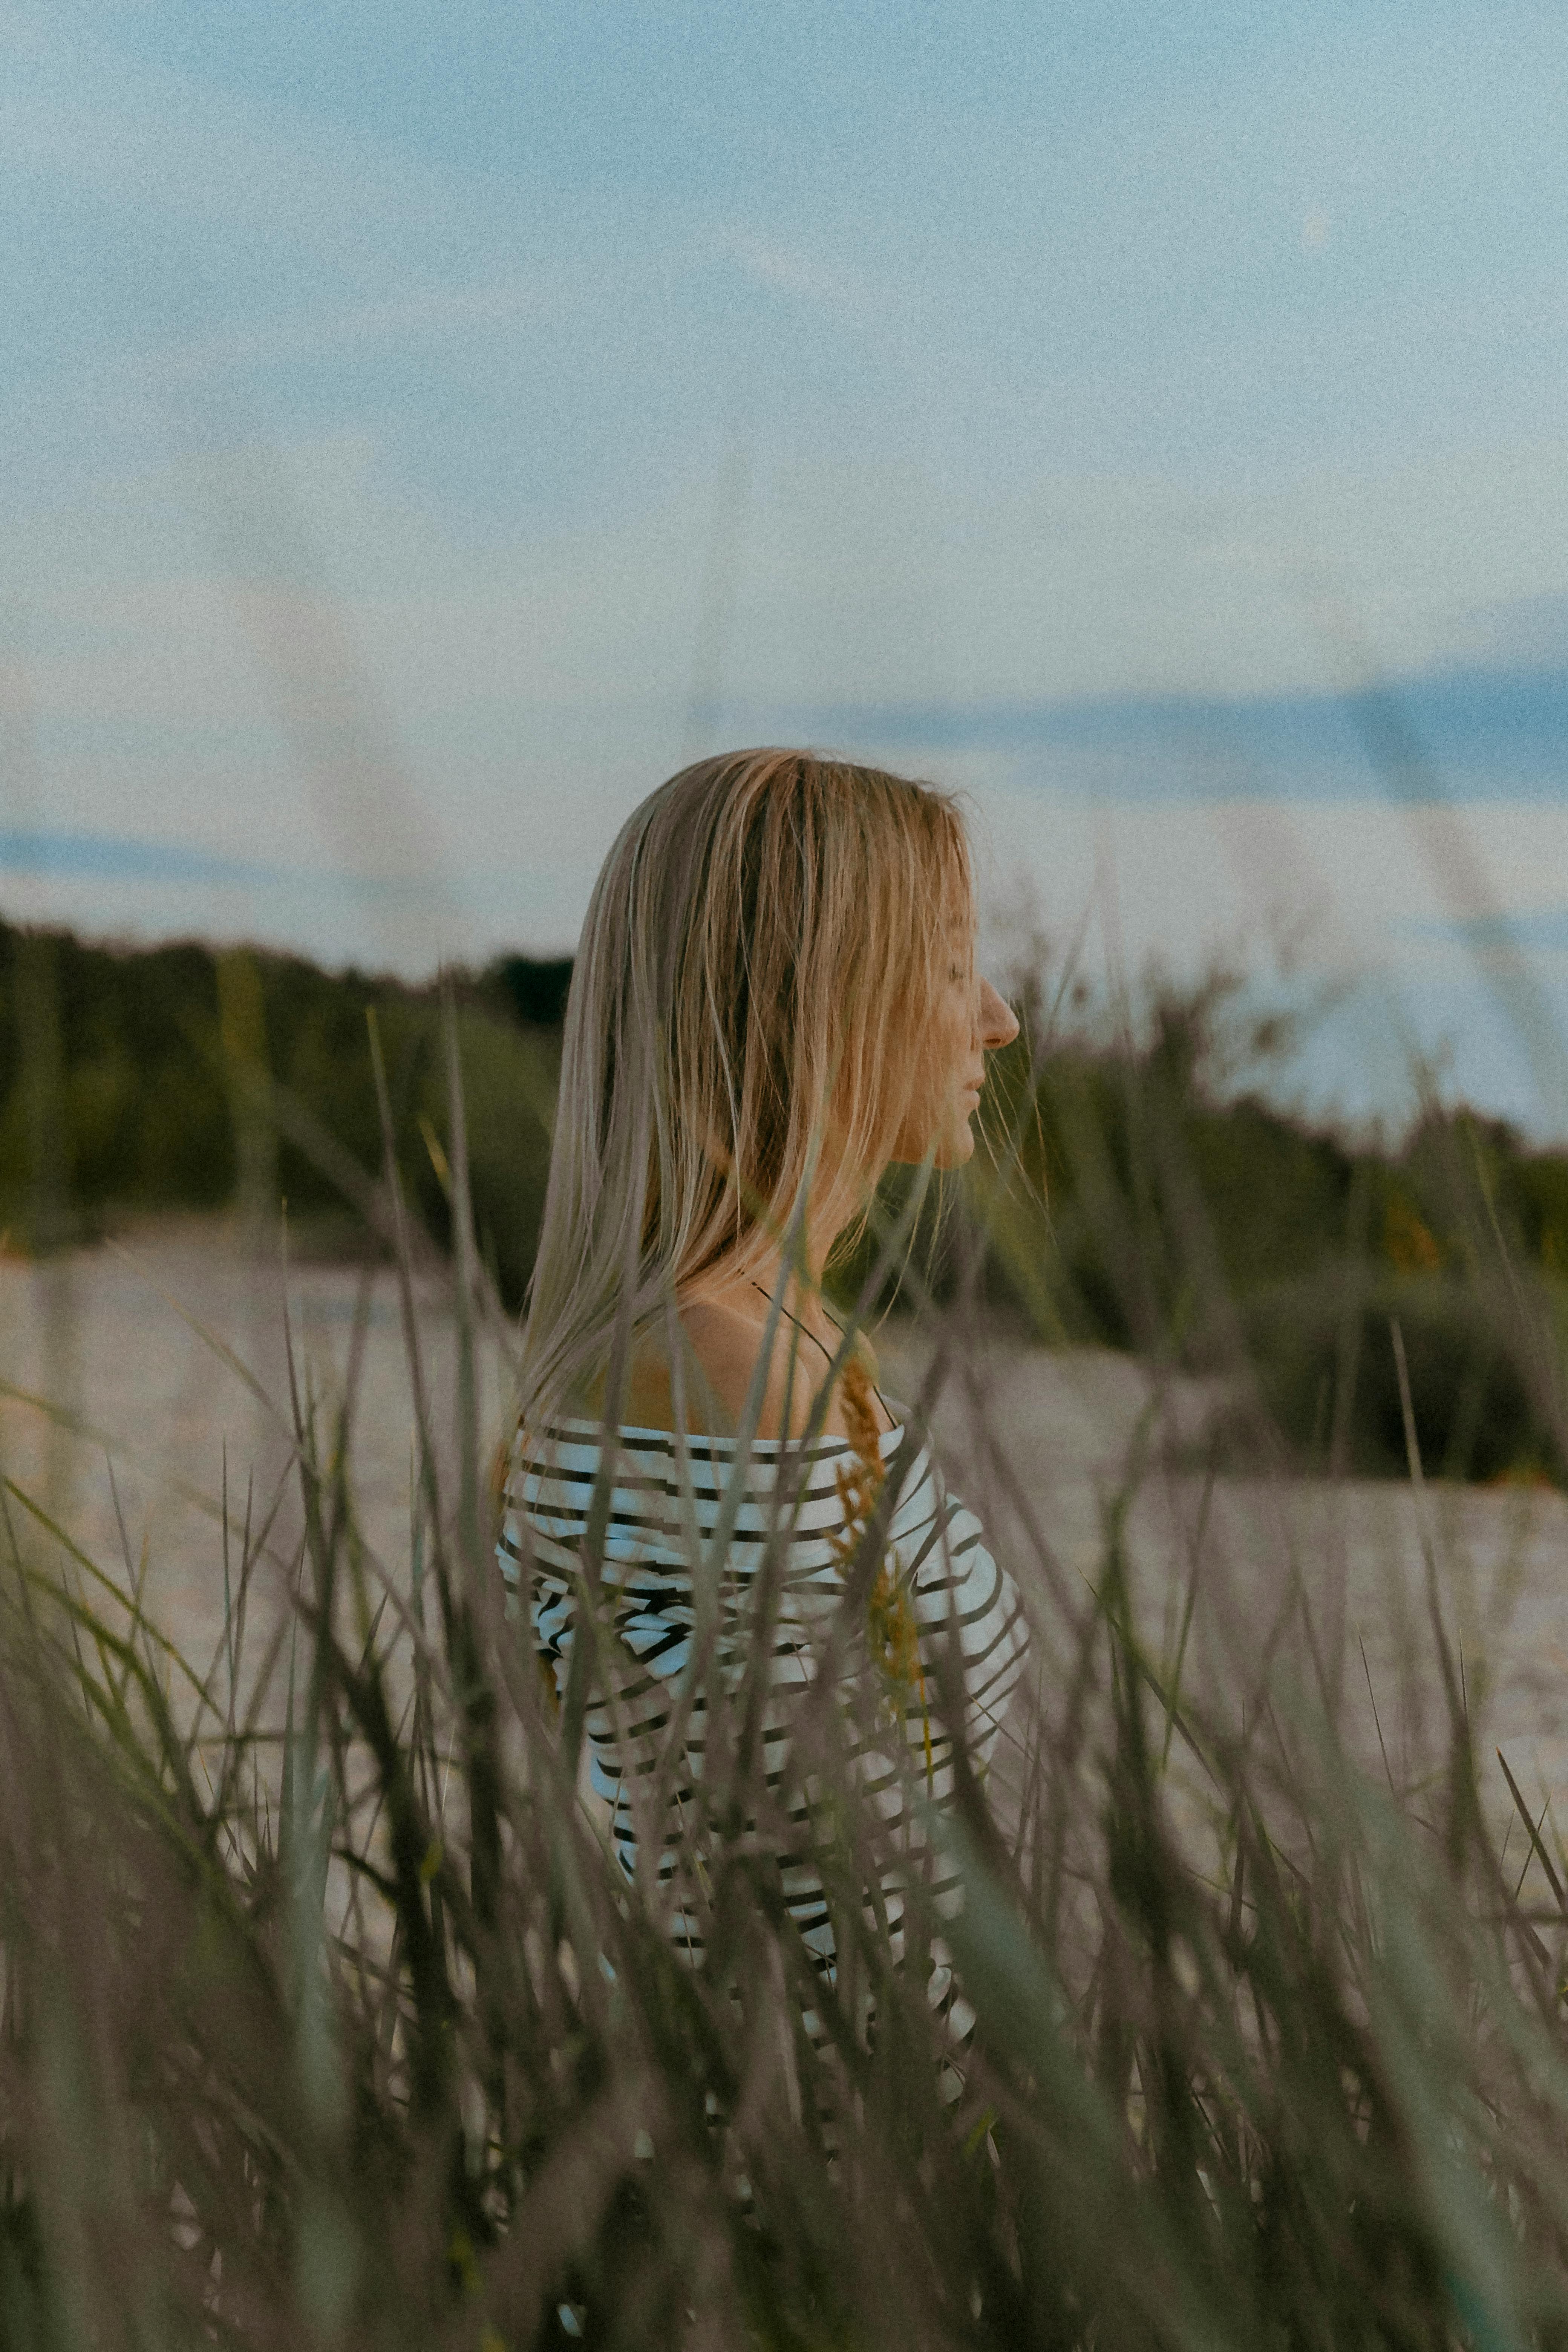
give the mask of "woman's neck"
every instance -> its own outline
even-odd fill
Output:
[[[786,1243],[772,1242],[753,1228],[743,1246],[729,1253],[680,1289],[680,1305],[710,1304],[723,1307],[758,1324],[767,1316],[767,1299],[777,1299],[784,1309],[822,1336],[836,1328],[821,1309],[825,1269],[834,1244],[860,1206],[861,1194],[849,1170],[838,1164],[825,1171],[819,1166],[804,1232],[796,1225]]]
[[[788,1312],[808,1321],[819,1321],[824,1271],[833,1243],[852,1214],[853,1204],[838,1199],[828,1201],[808,1223],[803,1255],[799,1248],[770,1244],[758,1253],[742,1252],[721,1261],[693,1286],[690,1296],[721,1299],[752,1315],[767,1311],[759,1291],[778,1301]]]
[[[765,1316],[769,1300],[777,1299],[784,1310],[805,1321],[815,1320],[821,1287],[820,1272],[786,1263],[783,1252],[772,1249],[757,1258],[721,1261],[682,1289],[683,1304],[721,1305],[734,1309],[750,1320],[760,1322]]]
[[[716,1413],[712,1426],[731,1434],[748,1408],[773,1301],[816,1344],[812,1346],[781,1321],[771,1343],[759,1433],[771,1436],[804,1430],[823,1374],[844,1345],[843,1330],[822,1302],[822,1269],[833,1239],[853,1212],[853,1201],[847,1211],[815,1219],[804,1253],[773,1245],[732,1253],[679,1288],[678,1300],[685,1345],[689,1350],[687,1426],[707,1426],[704,1412]],[[674,1426],[675,1390],[662,1339],[651,1339],[632,1368],[632,1391],[621,1418],[654,1427]],[[845,1408],[837,1396],[828,1401],[826,1434],[852,1434],[844,1419]],[[876,1378],[874,1356],[858,1342],[872,1380]]]

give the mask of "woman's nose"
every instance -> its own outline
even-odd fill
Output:
[[[981,1018],[982,1044],[986,1050],[994,1050],[1011,1043],[1019,1034],[1019,1022],[1010,1007],[988,981],[982,981]]]

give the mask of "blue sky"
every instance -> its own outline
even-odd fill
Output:
[[[1552,1055],[1526,1028],[1568,1007],[1568,803],[1560,763],[1568,677],[1568,27],[1560,8],[1379,5],[788,6],[214,5],[210,0],[52,1],[0,16],[0,907],[111,931],[259,937],[414,971],[505,944],[570,945],[596,864],[626,809],[686,752],[787,735],[881,755],[973,794],[997,951],[1026,914],[1064,936],[1087,909],[1099,965],[1276,951],[1331,1004],[1295,1076],[1305,1100],[1401,1113],[1411,1044],[1448,1052],[1447,1084],[1562,1133]]]

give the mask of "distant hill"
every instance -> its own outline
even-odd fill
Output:
[[[450,1143],[439,991],[351,971],[332,975],[296,956],[185,942],[143,950],[89,944],[69,933],[0,927],[0,1223],[13,1247],[43,1248],[93,1234],[129,1212],[231,1206],[270,1223],[282,1201],[305,1237],[348,1244],[354,1225],[339,1190],[299,1136],[323,1138],[372,1172],[384,1156],[366,1024],[374,1010],[389,1075],[400,1166],[417,1212],[439,1233],[448,1214],[437,1160]],[[544,1185],[569,962],[510,956],[477,973],[455,974],[476,1221],[505,1295],[518,1300],[531,1263]],[[258,1073],[283,1090],[297,1132],[279,1131],[258,1108]]]
[[[1049,1340],[1097,1342],[1249,1377],[1297,1458],[1378,1472],[1403,1468],[1406,1435],[1390,1325],[1399,1322],[1421,1454],[1434,1474],[1559,1475],[1567,1454],[1556,1373],[1568,1287],[1568,1156],[1528,1150],[1507,1127],[1461,1112],[1432,1116],[1387,1150],[1362,1149],[1215,1083],[1212,991],[1159,1003],[1138,1047],[1066,1034],[1044,1058],[1032,1091],[1023,1042],[996,1059],[983,1118],[994,1135],[1018,1137],[1005,1179],[983,1149],[964,1184],[989,1233],[978,1276],[990,1304]],[[355,971],[331,974],[295,956],[184,943],[136,950],[0,924],[0,1230],[11,1250],[47,1250],[144,1211],[237,1210],[265,1240],[284,1201],[304,1247],[348,1249],[365,1245],[339,1178],[379,1169],[384,1150],[366,1022],[373,1013],[385,1060],[399,1167],[416,1213],[444,1237],[451,1139],[440,992]],[[506,1301],[520,1305],[535,1253],[546,1181],[570,960],[514,956],[453,976],[476,1231]],[[915,1235],[914,1262],[941,1294],[963,1279],[962,1227],[928,1208]],[[839,1295],[852,1297],[874,1262],[864,1241],[835,1270]],[[883,1203],[897,1212],[910,1179],[892,1171]]]

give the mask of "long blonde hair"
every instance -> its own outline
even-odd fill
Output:
[[[973,905],[968,846],[956,800],[933,787],[869,768],[793,750],[731,752],[683,769],[644,800],[623,826],[596,880],[575,961],[565,1017],[563,1066],[541,1240],[530,1288],[521,1366],[521,1412],[534,1427],[588,1391],[608,1366],[615,1327],[635,1330],[663,1312],[679,1288],[722,1260],[744,1275],[795,1225],[826,1139],[863,1206],[904,1122],[921,1037],[943,984],[951,914]]]

